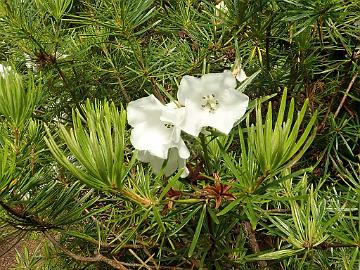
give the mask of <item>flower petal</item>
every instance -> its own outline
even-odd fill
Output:
[[[130,140],[135,149],[140,150],[144,150],[148,151],[153,155],[157,156],[160,158],[166,159],[167,157],[169,146],[172,143],[171,138],[172,136],[166,128],[155,124],[151,125],[151,123],[143,123],[136,125],[133,129],[131,133]]]
[[[137,100],[133,101],[130,102],[127,107],[127,119],[129,124],[134,127],[137,124],[148,121],[148,119],[152,118],[155,119],[159,119],[162,110],[164,106],[158,99],[156,99],[154,95],[149,95],[151,96],[141,98]]]
[[[235,90],[236,84],[236,80],[231,71],[227,70],[222,73],[211,73],[203,75],[200,79],[190,76],[184,76],[179,85],[178,97],[181,104],[185,106],[185,117],[183,121],[180,125],[180,129],[193,136],[198,136],[202,128],[208,126],[213,127],[224,133],[228,134],[232,128],[235,122],[241,118],[245,114],[249,99],[247,96]]]
[[[172,102],[170,103],[168,103],[162,110],[161,115],[160,117],[161,121],[171,123],[175,125],[177,125],[182,122],[185,116],[185,108],[183,107],[178,107]]]
[[[137,158],[139,161],[147,163],[150,162],[151,158],[153,157],[149,152],[149,151],[144,150],[140,150],[138,151],[137,152]]]
[[[185,105],[185,101],[188,99],[197,99],[201,98],[201,92],[203,91],[202,86],[202,82],[200,78],[197,78],[192,76],[186,75],[181,79],[179,87],[177,94],[178,101],[183,105]]]
[[[180,177],[184,178],[188,176],[189,172],[189,171],[186,167],[186,160],[179,157],[179,153],[177,148],[172,148],[169,150],[169,154],[167,162],[164,169],[164,173],[166,176],[170,176],[172,174],[178,169],[184,169],[184,170]],[[151,155],[148,151],[138,151],[138,160],[142,161],[143,162],[150,162],[150,164],[154,173],[159,173],[162,167],[165,160],[160,158],[156,156]]]
[[[201,78],[202,87],[205,91],[202,95],[221,92],[226,89],[234,89],[236,86],[236,80],[232,74],[230,70],[226,70],[222,73],[211,73],[203,75]]]
[[[241,68],[238,73],[237,75],[236,73],[236,79],[240,82],[242,82],[248,78],[244,70]]]
[[[178,109],[171,104],[167,106],[164,105],[152,95],[150,96],[138,99],[138,100],[130,102],[127,109],[128,121],[130,125],[134,127],[131,133],[130,140],[135,149],[143,151],[149,151],[151,155],[157,156],[162,159],[166,159],[168,155],[168,150],[173,147],[180,147],[181,143],[183,144],[181,137],[181,131],[177,126],[183,119],[186,111],[182,108]]]
[[[192,101],[193,100],[188,99],[185,103],[186,114],[183,122],[181,123],[180,128],[185,132],[193,136],[198,136],[201,130],[205,125],[203,120],[207,118],[209,113],[202,108],[200,104]]]
[[[181,140],[177,146],[178,151],[178,155],[181,159],[185,159],[184,160],[189,158],[190,157],[190,153],[188,149],[183,140]]]
[[[209,113],[207,118],[205,118],[203,122],[204,126],[209,126],[215,128],[221,132],[227,134],[231,131],[235,122],[241,118],[245,114],[248,104],[249,100],[248,96],[235,90],[229,89],[224,91],[221,97],[220,105],[218,109],[213,113]]]
[[[171,148],[169,152],[169,157],[166,165],[164,169],[164,172],[166,176],[168,176],[172,174],[178,169],[180,169],[185,168],[184,172],[181,175],[182,178],[186,177],[189,173],[189,172],[186,167],[186,160],[181,158],[179,155],[179,153],[178,149],[174,148]]]

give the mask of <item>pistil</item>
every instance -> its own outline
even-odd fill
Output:
[[[218,107],[219,103],[217,99],[216,99],[214,94],[210,94],[202,97],[202,108],[207,109],[208,109],[210,113],[214,113]]]

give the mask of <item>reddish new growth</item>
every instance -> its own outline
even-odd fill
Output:
[[[197,184],[195,183],[199,180],[204,180],[208,179],[206,177],[202,175],[203,165],[204,165],[204,161],[202,160],[198,157],[199,158],[195,158],[198,160],[198,163],[194,166],[189,165],[191,164],[187,164],[187,166],[189,170],[189,174],[187,178],[191,181],[192,184]]]
[[[231,189],[231,186],[222,184],[219,175],[215,173],[214,175],[215,181],[214,186],[208,186],[203,189],[203,191],[207,193],[208,197],[212,197],[215,198],[215,209],[217,209],[221,206],[222,200],[223,199],[230,201],[231,201],[235,200],[235,196],[228,191]]]
[[[177,191],[172,188],[170,188],[166,195],[169,199],[167,203],[164,207],[162,212],[163,214],[167,213],[169,209],[172,209],[174,201],[174,200],[178,199],[181,195],[181,192]]]

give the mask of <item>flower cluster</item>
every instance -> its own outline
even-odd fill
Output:
[[[228,134],[231,130],[235,122],[241,118],[245,113],[248,105],[249,98],[244,94],[236,90],[236,80],[233,74],[229,70],[222,73],[212,73],[204,75],[200,78],[189,76],[184,76],[180,83],[177,95],[178,100],[165,105],[152,95],[130,102],[127,109],[128,122],[133,128],[131,135],[130,140],[134,147],[138,152],[138,159],[143,162],[149,162],[156,173],[163,167],[165,175],[169,176],[179,168],[185,169],[180,177],[185,177],[189,174],[186,165],[186,161],[189,157],[190,153],[181,136],[181,130],[193,136],[198,136],[203,127],[212,127],[223,133]],[[166,161],[166,165],[162,164]]]

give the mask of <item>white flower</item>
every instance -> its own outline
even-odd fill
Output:
[[[177,108],[173,102],[165,106],[152,95],[139,99],[129,103],[127,110],[128,123],[133,127],[130,138],[130,140],[135,149],[139,150],[139,160],[145,162],[151,162],[154,167],[154,171],[159,171],[164,160],[168,159],[168,153],[171,148],[170,154],[175,151],[178,155],[171,154],[168,161],[168,169],[165,168],[166,174],[171,171],[174,172],[179,167],[185,167],[185,161],[190,155],[189,151],[181,137],[181,132],[179,125],[183,120],[185,111],[184,108]],[[174,170],[174,168],[173,164],[178,164]]]
[[[215,128],[221,132],[227,134],[230,132],[235,122],[241,118],[245,114],[249,100],[248,96],[236,90],[236,79],[230,71],[227,70],[222,73],[212,73],[204,75],[200,78],[189,76],[184,76],[180,82],[179,89],[177,96],[180,103],[185,106],[185,118],[183,122],[180,126],[182,130],[193,136],[198,136],[202,128],[209,126]]]
[[[189,171],[186,166],[186,159],[180,157],[179,149],[175,148],[171,148],[169,151],[168,159],[164,169],[164,175],[169,176],[175,172],[178,168],[182,169],[183,168],[184,170],[180,177],[183,178],[187,177],[189,175]],[[150,154],[149,151],[138,151],[138,160],[143,162],[150,163],[152,168],[155,173],[158,173],[161,169],[165,160]]]

